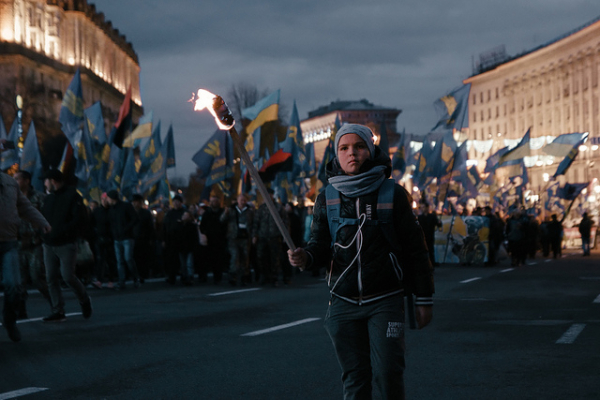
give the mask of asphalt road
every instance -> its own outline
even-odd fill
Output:
[[[90,320],[84,320],[74,296],[65,291],[68,317],[66,323],[44,324],[39,319],[49,313],[49,307],[39,295],[31,295],[28,306],[30,319],[19,324],[24,340],[14,344],[0,330],[0,398],[51,399],[342,399],[340,371],[323,324],[328,298],[325,282],[306,273],[295,276],[292,285],[278,288],[251,286],[245,288],[206,284],[189,287],[169,286],[161,281],[145,284],[140,289],[121,292],[90,290],[95,312]],[[433,323],[424,330],[406,332],[407,350],[407,399],[599,399],[600,392],[600,255],[594,252],[591,258],[570,255],[558,260],[533,259],[528,266],[512,269],[506,262],[496,267],[439,266],[436,270],[436,290]]]

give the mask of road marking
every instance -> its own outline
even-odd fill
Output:
[[[247,292],[252,291],[263,290],[260,288],[251,288],[247,289],[235,290],[232,291],[220,292],[208,294],[208,296],[218,296],[232,294]]]
[[[507,269],[501,270],[500,273],[502,273],[509,272],[514,270],[514,268],[509,268]]]
[[[600,277],[580,277],[581,280],[600,280]]]
[[[580,333],[582,332],[586,325],[587,324],[573,324],[556,342],[556,344],[572,344]]]
[[[26,395],[44,391],[49,389],[47,388],[28,387],[30,388],[25,388],[9,392],[1,393],[0,396],[0,400],[11,399]]]
[[[481,277],[477,277],[469,279],[461,281],[459,282],[461,283],[467,283],[481,279]]]
[[[256,336],[284,329],[302,324],[319,320],[322,318],[308,318],[301,320],[297,321],[286,324],[273,327],[265,329],[247,333],[240,335],[241,336]]]
[[[600,303],[600,295],[598,295],[593,302],[594,303]]]
[[[44,317],[40,317],[38,318],[31,318],[27,319],[19,320],[16,321],[17,324],[21,324],[31,322],[35,322],[42,321]],[[82,315],[82,313],[80,312],[76,312],[74,313],[69,313],[65,314],[65,317],[69,317],[73,316]],[[0,325],[1,326],[2,326],[1,322]]]
[[[547,260],[544,261],[546,262],[551,262],[552,260],[551,259],[547,259]]]

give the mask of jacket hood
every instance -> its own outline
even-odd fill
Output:
[[[386,179],[390,178],[392,171],[392,166],[390,157],[383,151],[381,150],[379,146],[375,146],[375,153],[373,159],[367,159],[362,165],[359,172],[362,173],[368,171],[374,167],[380,165],[386,166],[385,172]],[[345,175],[345,173],[342,169],[336,156],[326,165],[326,172],[327,178],[340,175]]]

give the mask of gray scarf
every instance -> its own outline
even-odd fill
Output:
[[[382,165],[378,165],[363,173],[354,176],[346,175],[339,175],[331,177],[328,180],[332,186],[343,194],[348,197],[354,198],[371,193],[378,189],[386,178],[385,173],[386,167]]]

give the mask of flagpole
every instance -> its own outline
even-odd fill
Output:
[[[275,222],[289,249],[293,251],[296,249],[290,234],[281,217],[258,172],[258,171],[252,162],[248,153],[243,145],[240,137],[234,126],[229,131],[234,144],[235,145],[251,176],[254,180],[258,189],[262,196]]]

